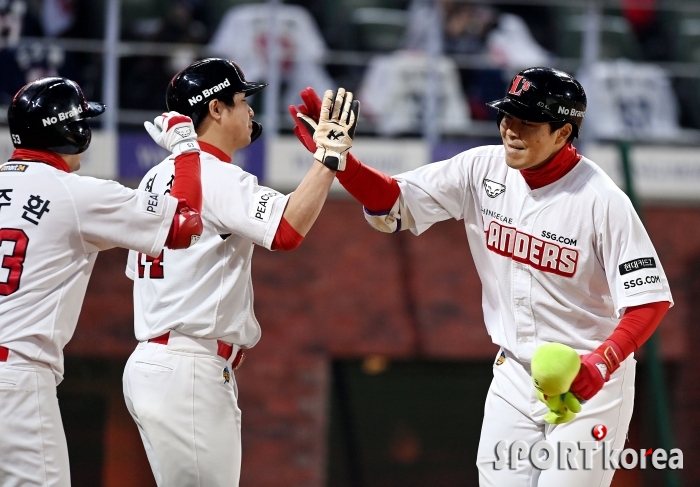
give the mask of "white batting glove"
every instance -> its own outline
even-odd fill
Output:
[[[353,100],[353,92],[346,92],[344,88],[339,88],[335,96],[332,90],[327,90],[324,94],[321,111],[318,124],[315,128],[313,137],[317,147],[314,158],[334,171],[341,171],[345,169],[347,153],[352,146],[359,114],[360,104],[359,100]],[[312,127],[316,125],[314,121],[300,112],[297,116]]]
[[[174,111],[162,114],[154,119],[154,123],[144,122],[145,129],[156,143],[176,156],[182,153],[189,152],[200,152],[200,148],[197,140],[197,136],[191,118]]]

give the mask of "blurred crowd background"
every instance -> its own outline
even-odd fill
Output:
[[[600,113],[593,112],[604,124],[589,123],[588,137],[607,138],[634,136],[668,139],[693,137],[682,129],[700,129],[700,68],[700,10],[692,0],[622,0],[594,2],[596,15],[592,17],[589,0],[515,0],[509,3],[465,1],[401,0],[296,0],[269,2],[194,0],[121,0],[111,20],[106,17],[111,0],[0,0],[0,104],[6,105],[19,87],[38,76],[58,74],[77,80],[89,98],[118,101],[116,120],[120,127],[140,124],[146,112],[164,109],[164,85],[180,69],[201,56],[214,55],[229,57],[240,63],[249,79],[279,82],[275,106],[280,114],[306,85],[321,90],[340,85],[359,94],[364,104],[362,131],[384,135],[417,135],[425,133],[426,93],[435,92],[433,121],[441,135],[466,136],[485,133],[479,122],[494,120],[495,115],[483,103],[501,96],[514,71],[534,65],[555,66],[582,77]],[[108,72],[109,54],[104,41],[111,24],[118,31],[117,68]],[[106,74],[116,76],[116,94],[106,93]],[[283,132],[291,127],[286,117],[280,117],[279,127]],[[273,106],[259,101],[257,110],[261,114]],[[272,73],[271,52],[277,60]],[[598,33],[595,39],[588,35],[592,28]]]
[[[502,97],[511,78],[519,69],[539,65],[558,67],[581,79],[590,100],[578,149],[599,164],[628,192],[636,191],[636,201],[669,278],[675,302],[660,328],[655,348],[640,351],[635,412],[627,446],[637,449],[682,447],[685,457],[683,472],[635,470],[617,472],[613,486],[691,486],[700,483],[700,365],[693,355],[700,343],[695,307],[700,293],[700,0],[267,0],[0,0],[0,157],[12,152],[5,111],[18,88],[41,76],[65,76],[78,81],[89,99],[107,103],[107,113],[94,121],[93,142],[85,156],[81,173],[134,184],[165,156],[141,126],[165,110],[165,89],[172,75],[198,58],[221,55],[240,63],[249,80],[270,82],[270,86],[250,101],[265,129],[262,139],[236,155],[234,161],[275,189],[293,190],[312,160],[294,137],[286,106],[297,102],[299,90],[310,85],[318,91],[343,86],[363,102],[354,152],[366,163],[393,175],[482,144],[500,144],[494,112],[483,103]],[[336,186],[318,221],[299,249],[290,253],[256,251],[253,267],[256,312],[264,332],[237,375],[243,419],[243,485],[255,487],[462,487],[478,485],[474,462],[485,398],[496,350],[483,328],[480,285],[460,222],[443,222],[416,239],[407,233],[383,236],[366,226],[360,207]],[[75,336],[66,349],[66,378],[58,391],[70,451],[73,486],[154,486],[136,427],[124,406],[121,388],[122,368],[134,346],[131,283],[124,275],[126,251],[110,249],[98,257]]]

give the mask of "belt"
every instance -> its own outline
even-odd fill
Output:
[[[217,354],[225,360],[228,361],[232,354],[233,350],[233,345],[227,343],[219,340],[217,340]],[[237,370],[242,364],[245,358],[245,355],[240,347],[233,360],[231,365],[234,370]],[[162,335],[148,340],[148,342],[156,343],[164,345],[167,345],[170,336],[170,332],[167,332]],[[0,360],[2,356],[0,350]]]
[[[7,347],[0,346],[0,362],[6,362],[8,358],[9,353],[9,349],[5,348]]]

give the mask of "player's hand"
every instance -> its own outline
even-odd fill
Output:
[[[197,135],[192,121],[189,117],[182,115],[177,112],[172,111],[163,114],[155,118],[154,123],[144,122],[145,129],[157,144],[176,155],[186,152],[200,152],[200,148],[197,140]]]
[[[316,143],[313,138],[318,122],[322,105],[322,101],[313,88],[309,87],[299,93],[303,103],[296,106],[289,105],[289,111],[294,121],[295,125],[294,132],[297,137],[308,150],[313,154],[317,150]],[[307,116],[302,119],[297,115],[300,113]]]
[[[297,117],[303,121],[305,126],[314,131],[313,138],[316,144],[316,150],[313,157],[334,171],[341,171],[345,169],[346,157],[352,145],[355,133],[360,106],[359,101],[354,100],[352,92],[347,92],[342,88],[334,95],[333,90],[327,90],[324,95],[318,125],[314,128],[315,121],[309,116],[302,113],[297,113]]]
[[[614,341],[607,340],[602,346],[592,353],[581,356],[581,367],[578,374],[571,385],[570,391],[575,394],[578,398],[586,401],[592,398],[596,393],[600,391],[605,383],[609,380],[612,373],[619,368],[621,360],[623,356],[621,349]]]

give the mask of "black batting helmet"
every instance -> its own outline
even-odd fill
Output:
[[[533,67],[519,72],[513,79],[504,98],[486,104],[518,119],[534,122],[568,122],[572,124],[574,137],[578,137],[585,114],[587,101],[585,92],[580,83],[567,73],[547,67]]]
[[[103,113],[106,105],[87,101],[79,85],[73,81],[62,77],[47,77],[35,81],[26,85],[16,93],[8,110],[8,122],[13,143],[16,148],[35,149],[44,149],[63,154],[76,154],[84,152],[89,146],[91,139],[91,130],[86,121]]]
[[[229,60],[218,58],[207,58],[193,63],[175,75],[169,84],[166,93],[166,103],[168,110],[175,111],[192,118],[195,128],[207,114],[209,101],[238,93],[252,95],[260,91],[267,86],[267,83],[246,81],[242,69],[235,63]],[[257,139],[262,131],[262,125],[253,120],[253,131],[251,135],[251,141]]]

